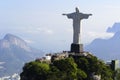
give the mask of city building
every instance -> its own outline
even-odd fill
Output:
[[[119,67],[119,60],[112,60],[111,63],[111,67],[113,71],[114,69],[114,71],[118,69]]]

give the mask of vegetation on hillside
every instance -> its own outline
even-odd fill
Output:
[[[110,67],[106,65],[103,61],[99,60],[95,57],[94,56],[88,57],[79,56],[79,57],[75,58],[77,57],[71,57],[63,59],[53,61],[53,62],[49,64],[44,62],[43,63],[38,61],[35,61],[27,63],[25,65],[23,68],[23,72],[20,74],[21,78],[21,80],[93,80],[92,74],[93,75],[101,75],[101,80],[114,80],[112,79],[113,75],[113,72]]]

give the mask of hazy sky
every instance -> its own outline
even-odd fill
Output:
[[[70,45],[72,42],[72,20],[68,19],[67,18],[67,17],[60,15],[63,13],[71,13],[75,11],[75,7],[78,7],[82,13],[90,13],[94,15],[88,18],[90,19],[84,20],[82,22],[82,31],[83,36],[82,41],[84,44],[89,43],[94,39],[97,37],[99,37],[106,38],[111,36],[111,34],[106,33],[106,29],[109,27],[110,27],[116,22],[120,22],[120,0],[0,0],[0,39],[1,39],[6,35],[4,34],[10,33],[20,37],[25,40],[32,46],[41,50],[50,52],[64,50],[69,50],[70,46]]]

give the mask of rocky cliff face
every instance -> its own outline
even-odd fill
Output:
[[[11,34],[7,34],[4,38],[0,40],[0,62],[4,63],[2,64],[0,64],[1,68],[0,69],[0,76],[3,76],[12,74],[17,72],[21,72],[19,71],[23,68],[22,67],[24,64],[25,63],[35,59],[37,57],[41,57],[42,53],[43,52],[34,49],[29,46],[28,45],[25,41],[18,37]]]

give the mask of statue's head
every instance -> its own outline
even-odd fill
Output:
[[[75,9],[78,14],[79,12],[79,10],[77,6],[76,9]]]

